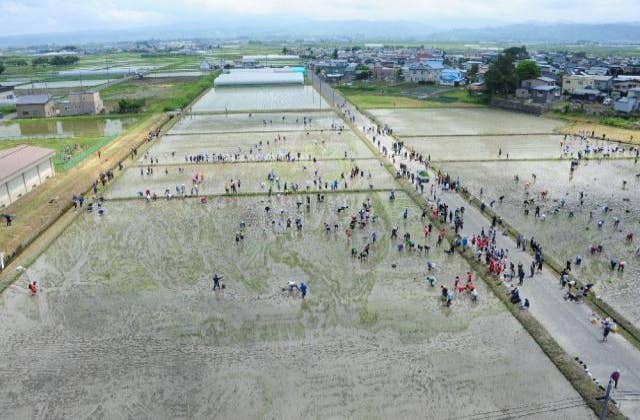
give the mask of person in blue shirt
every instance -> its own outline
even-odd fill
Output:
[[[301,282],[300,287],[299,286],[300,290],[302,299],[304,299],[306,295],[307,291],[307,285],[303,282]]]

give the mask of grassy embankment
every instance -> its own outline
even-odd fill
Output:
[[[423,84],[405,83],[390,84],[378,83],[355,83],[350,85],[344,84],[336,87],[348,100],[363,109],[387,108],[429,108],[452,107],[471,107],[484,105],[482,99],[470,96],[466,89]]]
[[[212,86],[213,80],[219,75],[218,71],[205,76],[191,80],[177,80],[174,82],[168,82],[164,80],[142,79],[133,79],[119,84],[113,85],[102,90],[101,93],[106,108],[114,110],[119,106],[117,104],[120,99],[139,100],[144,101],[143,111],[153,113],[173,111],[186,107],[193,99],[206,89]]]
[[[607,139],[636,144],[640,144],[640,118],[601,117],[588,115],[578,112],[563,112],[557,110],[546,113],[547,117],[562,119],[568,123],[558,130],[564,134],[576,134],[580,132],[592,133],[600,139],[604,133]]]

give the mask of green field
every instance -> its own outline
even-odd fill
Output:
[[[355,83],[341,85],[336,88],[358,107],[366,109],[387,108],[432,108],[458,106],[464,107],[469,106],[478,106],[484,104],[482,99],[473,97],[463,88],[457,88],[426,84],[404,83],[391,84],[377,83]]]
[[[117,104],[120,99],[143,100],[144,104],[143,110],[152,113],[172,111],[180,109],[186,106],[194,98],[204,91],[212,86],[213,80],[219,75],[219,71],[214,73],[191,80],[184,80],[168,82],[164,80],[140,79],[134,79],[108,87],[101,91],[101,96],[108,110],[115,110],[118,108]]]

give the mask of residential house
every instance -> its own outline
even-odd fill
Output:
[[[632,88],[628,90],[626,97],[622,97],[617,100],[614,105],[614,111],[625,114],[630,114],[640,112],[640,88]]]
[[[468,71],[475,65],[479,68],[483,65],[483,62],[478,60],[469,60],[463,63],[463,65],[465,70]]]
[[[619,75],[613,79],[613,91],[616,96],[625,96],[629,90],[636,88],[640,88],[640,75]]]
[[[521,82],[521,87],[528,90],[529,89],[540,86],[555,86],[555,80],[551,78],[547,77],[537,77],[539,78],[532,79],[528,79]]]
[[[385,66],[381,63],[377,63],[373,66],[372,73],[373,78],[380,80],[395,81],[397,77],[399,68],[391,66]]]
[[[521,82],[521,88],[516,90],[516,97],[520,99],[531,99],[533,102],[541,104],[548,104],[556,101],[560,99],[560,88],[555,85],[555,80],[547,77],[539,77],[534,79],[528,79]]]
[[[630,114],[638,111],[639,101],[640,97],[628,96],[620,98],[615,102],[614,106],[614,110],[619,113],[624,114]]]
[[[556,101],[560,99],[560,87],[555,85],[539,85],[531,88],[530,90],[532,102],[543,104],[548,104]]]
[[[601,76],[606,76],[610,75],[610,72],[608,67],[598,66],[593,66],[586,70],[586,74],[588,75]]]
[[[91,92],[87,92],[69,93],[67,101],[61,102],[58,103],[58,107],[62,115],[95,115],[103,112],[104,108],[103,102],[98,91],[93,91]]]
[[[424,82],[429,83],[436,83],[440,81],[441,73],[444,69],[443,60],[424,60],[419,62],[410,64],[402,69],[405,82],[418,83]]]
[[[17,118],[41,118],[52,117],[56,115],[56,112],[53,101],[50,95],[46,94],[41,94],[39,95],[34,95],[18,96],[16,99],[16,108]]]
[[[562,80],[562,93],[570,95],[575,93],[576,90],[587,89],[593,89],[607,94],[611,92],[613,85],[613,76],[581,75],[565,75]]]
[[[459,69],[442,69],[440,73],[439,83],[443,85],[458,86],[464,84],[466,80],[466,72]]]

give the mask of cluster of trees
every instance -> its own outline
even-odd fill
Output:
[[[504,50],[490,67],[485,76],[485,84],[487,93],[491,95],[496,94],[508,95],[515,92],[521,81],[534,78],[539,77],[541,73],[540,67],[532,60],[528,60],[529,56],[525,46],[521,47],[512,47]],[[517,65],[514,62],[519,61]]]
[[[127,113],[137,113],[141,111],[145,104],[145,99],[120,99],[118,102],[118,113],[126,114]]]
[[[372,72],[371,68],[366,65],[362,64],[360,64],[356,66],[356,78],[360,80],[364,80],[368,79],[372,76]]]
[[[1,74],[5,71],[8,66],[26,66],[28,65],[27,61],[21,58],[15,57],[8,57],[6,58],[0,58],[0,74]]]
[[[52,65],[56,66],[67,65],[71,65],[76,63],[80,60],[76,55],[71,55],[65,56],[57,55],[52,57],[46,57],[42,56],[34,58],[32,61],[32,66],[45,65]]]

